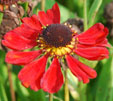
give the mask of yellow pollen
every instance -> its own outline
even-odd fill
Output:
[[[73,26],[69,25],[70,28],[73,28],[71,27]]]
[[[58,48],[56,52],[57,54],[57,55],[61,56],[62,54],[61,50],[59,49]]]
[[[68,45],[65,47],[74,48],[74,46],[72,45]]]
[[[71,51],[71,49],[66,47],[64,47],[65,51],[68,53],[72,52]]]
[[[64,23],[64,25],[67,25],[67,23]]]
[[[76,43],[73,41],[72,40],[71,45],[74,45]]]
[[[61,52],[64,56],[66,53],[68,52],[66,52],[64,47],[61,48]]]
[[[69,42],[71,43],[67,45],[62,47],[54,47],[46,44],[46,43],[42,38],[38,38],[40,39],[36,41],[39,42],[40,45],[38,46],[42,46],[40,48],[44,49],[48,54],[49,52],[51,56],[55,56],[60,57],[64,56],[68,54],[71,54],[73,50],[74,48],[75,50],[77,43],[76,45],[77,41],[76,43],[77,39],[78,38],[74,39],[74,37],[71,42]]]
[[[51,48],[49,48],[48,47],[47,52],[50,52],[51,50]]]

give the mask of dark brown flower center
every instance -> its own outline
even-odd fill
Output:
[[[57,47],[65,46],[65,45],[69,44],[72,39],[72,33],[73,33],[70,28],[62,24],[52,24],[48,26],[43,30],[42,34],[42,38],[43,37],[45,42],[49,45]]]

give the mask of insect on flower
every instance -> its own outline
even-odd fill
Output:
[[[96,71],[82,63],[75,58],[71,55],[73,53],[89,60],[101,60],[107,58],[108,58],[109,53],[106,47],[108,44],[106,37],[108,34],[108,29],[103,25],[100,23],[98,23],[93,26],[86,31],[80,34],[78,34],[74,31],[66,24],[60,24],[60,13],[59,8],[57,3],[55,3],[52,8],[52,9],[47,10],[46,14],[44,11],[39,11],[38,15],[34,15],[30,17],[26,17],[22,19],[23,24],[19,27],[6,33],[3,40],[2,39],[2,44],[13,50],[7,53],[6,58],[6,62],[17,65],[24,65],[24,67],[19,73],[18,77],[23,85],[26,87],[30,87],[32,89],[36,91],[40,89],[42,89],[50,93],[54,93],[58,91],[61,87],[63,84],[63,75],[62,75],[60,63],[58,59],[61,58],[65,58],[68,66],[72,73],[77,77],[79,81],[83,81],[83,83],[88,83],[90,78],[91,79],[96,78],[97,74]],[[46,71],[46,64],[49,57],[53,58],[52,59],[52,62],[49,68]],[[38,47],[39,50],[31,51],[24,51],[22,50],[28,49],[35,48],[33,47]]]

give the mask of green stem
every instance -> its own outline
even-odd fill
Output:
[[[8,76],[10,88],[11,97],[12,101],[16,101],[14,89],[13,86],[14,88],[13,84],[12,79],[12,74],[11,69],[12,65],[11,64],[7,64],[8,74]]]
[[[49,94],[49,101],[53,101],[53,94]]]
[[[65,82],[64,86],[65,94],[64,92],[65,96],[64,94],[65,98],[65,101],[69,101],[69,95],[68,84],[67,71],[67,67],[64,72],[65,72],[64,77],[65,75]]]
[[[87,0],[84,0],[84,31],[87,30],[88,27],[87,22]]]
[[[41,10],[44,11],[45,9],[45,0],[41,0]]]

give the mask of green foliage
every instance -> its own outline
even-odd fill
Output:
[[[77,78],[73,76],[73,74],[69,71],[68,70],[68,75],[70,91],[70,101],[113,101],[113,50],[112,52],[113,49],[110,49],[110,58],[102,61],[89,61],[80,57],[80,61],[93,68],[97,71],[98,75],[96,79],[91,80],[89,84],[85,84],[85,85],[81,82],[80,84],[77,79]],[[49,100],[48,95],[49,94],[45,92],[41,90],[40,90],[37,92],[33,91],[28,88],[23,87],[18,79],[18,72],[20,71],[21,67],[17,66],[13,66],[12,69],[13,69],[12,74],[13,84],[16,96],[16,101],[47,101]],[[70,18],[74,18],[79,17],[83,19],[83,2],[84,0],[46,0],[45,8],[45,12],[48,9],[50,9],[56,1],[58,2],[60,8],[61,16],[61,23],[65,22],[66,20]],[[89,27],[93,25],[95,23],[100,21],[105,24],[105,19],[103,16],[105,5],[112,1],[113,0],[87,0],[88,25]],[[0,101],[11,101],[11,97],[9,83],[8,78],[7,67],[5,61],[5,55],[6,53],[2,50],[0,50]],[[54,94],[54,100],[52,101],[64,101],[64,88],[62,87],[60,91],[58,93]],[[41,7],[41,3],[38,3],[34,9],[33,8],[33,12],[35,15],[39,11]],[[23,3],[22,5],[24,9],[24,11],[27,12],[28,8],[28,3]],[[0,24],[1,22],[3,17],[3,13],[0,13]],[[48,68],[51,62],[51,59],[49,58],[47,66]],[[25,12],[25,15],[23,16],[27,16]]]
[[[1,24],[3,17],[3,13],[0,12],[0,24]]]
[[[98,75],[96,79],[91,81],[92,82],[88,84],[87,87],[87,101],[113,101],[113,95],[112,97],[113,93],[113,55],[112,51],[113,53],[112,49],[110,49],[111,53],[110,52],[110,56],[108,60],[107,59],[102,61],[98,64],[96,68],[97,70]]]
[[[90,28],[94,23],[95,17],[98,12],[99,9],[101,5],[103,0],[94,0],[94,1],[90,9],[88,15],[88,17],[89,21],[88,19],[89,25]]]
[[[2,83],[0,83],[0,101],[8,101],[5,91],[4,87]]]

